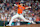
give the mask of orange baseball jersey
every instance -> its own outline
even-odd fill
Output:
[[[18,9],[17,13],[20,14],[22,14],[22,11],[26,8],[24,6],[18,5]]]

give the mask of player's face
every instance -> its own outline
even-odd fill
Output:
[[[23,6],[22,2],[20,5]]]

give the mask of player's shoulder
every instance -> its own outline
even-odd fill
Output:
[[[18,6],[22,6],[20,5],[18,4]]]

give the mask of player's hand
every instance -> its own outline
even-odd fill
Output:
[[[27,7],[24,8],[26,9],[31,8],[31,6]]]
[[[31,8],[31,6],[28,7]]]

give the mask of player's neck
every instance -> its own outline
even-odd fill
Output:
[[[21,6],[23,7],[22,4]]]

